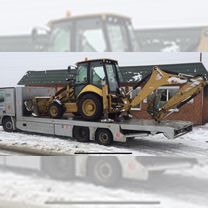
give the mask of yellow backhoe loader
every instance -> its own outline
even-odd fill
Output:
[[[93,121],[102,120],[110,121],[121,115],[126,118],[131,118],[131,109],[137,106],[146,99],[154,95],[157,89],[162,86],[181,86],[178,93],[174,96],[161,108],[157,108],[156,105],[155,99],[151,102],[148,111],[155,120],[160,121],[170,113],[171,109],[176,107],[180,107],[201,92],[203,88],[207,85],[207,81],[203,76],[191,77],[187,75],[171,73],[162,70],[155,66],[152,73],[140,81],[130,90],[124,90],[120,85],[122,78],[117,61],[108,59],[99,59],[97,60],[87,60],[77,63],[75,67],[69,67],[69,84],[64,88],[59,91],[52,97],[36,97],[32,100],[25,102],[27,110],[31,111],[38,116],[49,116],[53,118],[61,118],[66,113],[71,113],[83,120]],[[138,95],[131,99],[131,92],[140,86],[141,90]]]

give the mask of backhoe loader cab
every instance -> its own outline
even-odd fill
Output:
[[[80,96],[81,91],[87,86],[88,88],[87,92],[88,91],[94,92],[99,94],[100,90],[102,90],[105,85],[109,85],[108,86],[109,93],[117,93],[120,86],[119,81],[119,72],[118,65],[117,61],[108,59],[100,59],[98,60],[91,60],[77,63],[77,72],[75,78],[75,92],[76,96]]]
[[[77,107],[77,111],[79,115],[86,120],[97,120],[102,117],[105,110],[107,103],[107,99],[110,99],[111,103],[114,102],[117,104],[123,101],[118,99],[120,92],[120,84],[121,74],[120,74],[117,61],[108,59],[98,59],[96,60],[88,60],[81,62],[77,63],[76,68],[76,72],[74,78],[73,84],[74,90],[74,94],[76,99]],[[105,112],[112,114],[117,113],[112,109],[108,108]],[[69,69],[69,75],[74,74],[74,71],[71,66]],[[70,111],[70,109],[67,110]]]
[[[117,52],[138,51],[138,45],[137,41],[130,18],[121,15],[109,14],[92,14],[94,15],[72,16],[49,22],[50,31],[47,48],[46,50],[50,51],[59,52],[75,51],[82,52],[99,52],[112,51]]]

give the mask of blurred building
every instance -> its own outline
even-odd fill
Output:
[[[168,119],[173,120],[181,120],[190,121],[197,125],[202,124],[208,122],[208,86],[198,96],[193,99],[178,111],[169,116]],[[67,84],[66,78],[68,77],[68,71],[65,69],[56,69],[58,70],[36,71],[28,71],[19,82],[18,85],[30,86],[43,87],[53,87],[57,90],[61,88]],[[123,78],[121,85],[131,87],[144,77],[148,75],[152,70],[154,66],[152,65],[148,65],[146,66],[130,66],[120,67]],[[205,67],[202,63],[189,63],[185,64],[177,64],[163,65],[159,65],[160,69],[172,72],[182,73],[195,76],[198,75],[203,75],[208,77],[208,73]],[[136,118],[141,119],[151,119],[150,115],[146,111],[148,105],[146,99],[142,104],[133,109],[133,114]],[[169,86],[167,87],[162,87],[159,89],[163,95],[161,101],[163,102],[167,101],[176,93],[180,86]],[[139,88],[132,92],[132,98],[139,92],[140,88]]]

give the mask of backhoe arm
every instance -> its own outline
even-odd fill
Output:
[[[203,77],[196,77],[191,79],[186,83],[186,84],[182,86],[175,96],[172,97],[161,109],[157,109],[155,108],[152,114],[152,116],[155,120],[160,121],[162,120],[173,112],[174,112],[173,109],[178,109],[180,108],[187,103],[192,99],[198,95],[208,83],[207,82]]]
[[[161,70],[157,67],[156,66],[153,70],[151,75],[138,83],[137,85],[132,88],[134,89],[138,88],[137,87],[145,82],[147,82],[146,83],[140,92],[132,101],[130,105],[131,107],[135,107],[139,105],[142,101],[149,97],[152,93],[160,87],[163,86],[179,85],[187,83],[187,78],[181,75],[171,74]],[[148,79],[149,77],[149,81]]]

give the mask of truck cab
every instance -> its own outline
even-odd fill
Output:
[[[15,115],[16,111],[15,100],[15,89],[13,88],[1,88],[0,91],[0,125],[3,125],[4,130],[10,132],[12,132],[13,131],[15,127],[14,123],[14,119],[13,119]]]

